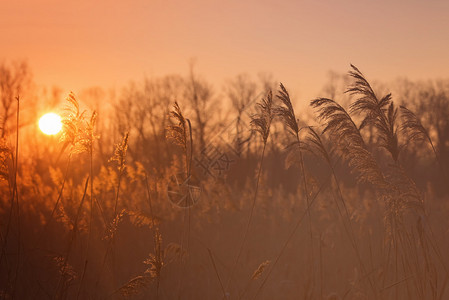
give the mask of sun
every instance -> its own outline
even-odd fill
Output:
[[[39,123],[39,127],[42,132],[47,135],[54,135],[58,133],[59,133],[62,128],[62,124],[60,116],[54,113],[47,113],[40,118]]]

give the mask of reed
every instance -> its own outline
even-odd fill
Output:
[[[251,120],[252,130],[259,134],[263,141],[263,146],[260,158],[256,181],[255,189],[251,205],[249,214],[244,231],[243,237],[234,262],[232,266],[228,280],[224,290],[228,289],[233,278],[235,270],[239,262],[246,242],[247,241],[249,229],[252,221],[257,198],[258,197],[259,187],[266,147],[270,131],[271,124],[275,115],[272,91],[270,90],[264,98],[258,104],[257,102],[258,113],[252,115]]]

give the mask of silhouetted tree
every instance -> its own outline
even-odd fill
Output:
[[[236,114],[234,146],[236,151],[240,155],[242,151],[243,146],[250,138],[250,136],[246,136],[244,128],[246,128],[247,124],[242,124],[242,119],[244,112],[255,98],[257,94],[257,86],[255,82],[251,81],[250,77],[246,74],[240,74],[233,79],[228,81],[225,87],[225,91],[227,96],[231,101],[233,111],[232,115]]]
[[[0,103],[1,107],[0,116],[0,127],[1,137],[5,136],[8,129],[8,120],[15,114],[16,104],[15,106],[16,99],[20,94],[21,96],[31,83],[31,72],[26,62],[14,62],[10,64],[4,63],[0,63]]]
[[[184,97],[190,107],[193,111],[192,118],[193,124],[192,124],[195,135],[195,138],[199,147],[199,151],[203,150],[206,146],[206,135],[213,130],[211,121],[213,120],[212,115],[217,112],[219,103],[214,98],[212,87],[208,82],[198,77],[194,72],[193,66],[192,64],[189,75],[185,82],[185,90]]]
[[[145,163],[152,163],[152,167],[162,171],[162,165],[169,155],[169,152],[165,140],[165,128],[167,124],[167,118],[170,105],[181,96],[183,88],[183,82],[181,77],[177,76],[169,76],[158,79],[146,79],[141,83],[132,82],[122,90],[114,107],[117,131],[122,134],[128,131],[130,136],[129,153],[132,159],[141,161],[144,159]]]

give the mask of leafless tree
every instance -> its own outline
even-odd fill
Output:
[[[233,115],[236,114],[235,135],[234,143],[235,142],[234,146],[239,155],[242,151],[242,148],[245,143],[250,137],[245,137],[245,127],[242,120],[245,109],[247,109],[251,102],[254,101],[257,94],[257,86],[255,82],[251,81],[250,77],[246,74],[240,74],[233,79],[228,81],[225,87],[226,96],[231,100],[232,107],[233,111]]]
[[[31,73],[27,63],[25,62],[14,62],[10,64],[4,63],[0,63],[0,103],[1,107],[0,126],[1,137],[3,138],[8,131],[8,122],[15,113],[16,106],[15,105],[16,99],[19,95],[22,96],[31,83]]]
[[[165,141],[165,128],[167,124],[167,118],[170,106],[174,101],[181,97],[182,93],[182,79],[178,76],[168,76],[162,78],[150,79],[146,78],[143,82],[136,83],[136,82],[131,83],[122,90],[114,107],[116,131],[122,134],[129,131],[130,137],[129,153],[132,159],[149,162],[153,162],[153,167],[163,163],[169,153]]]
[[[214,97],[212,86],[206,81],[200,78],[194,71],[193,65],[191,65],[189,75],[185,82],[185,88],[184,99],[192,110],[193,114],[191,118],[193,121],[193,130],[195,134],[194,139],[196,139],[200,151],[204,149],[206,145],[206,136],[213,130],[212,119],[213,114],[218,111],[218,106],[219,104]]]

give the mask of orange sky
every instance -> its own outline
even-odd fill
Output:
[[[86,87],[98,85],[107,87],[120,86],[131,80],[139,80],[144,76],[156,76],[174,73],[187,74],[190,60],[196,58],[196,71],[216,84],[216,89],[220,91],[219,83],[243,71],[255,76],[260,71],[270,72],[304,101],[318,95],[330,69],[346,73],[351,62],[356,65],[371,79],[390,80],[402,75],[415,79],[449,77],[449,1],[432,0],[428,1],[318,0],[277,1],[271,0],[223,0],[219,1],[143,0],[116,1],[6,0],[0,2],[0,60],[28,59],[37,83],[48,85],[57,84],[64,89],[76,91]]]

